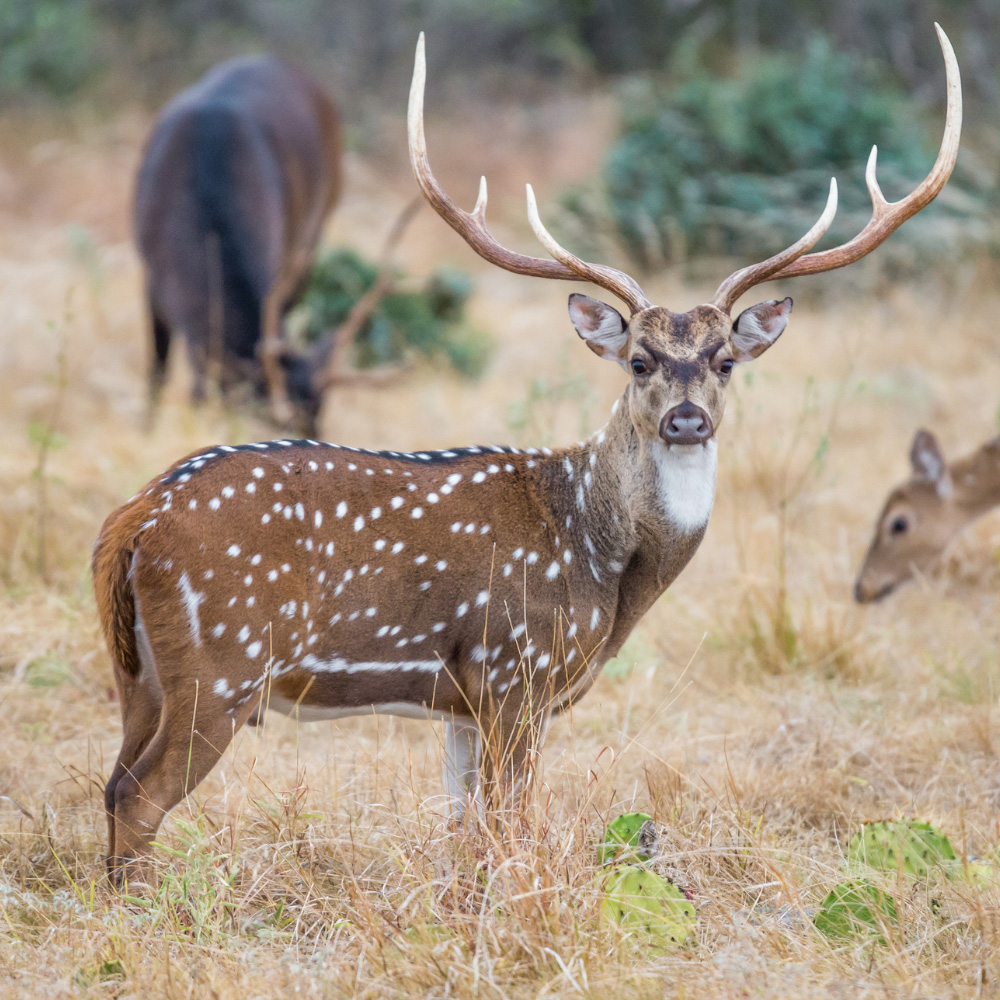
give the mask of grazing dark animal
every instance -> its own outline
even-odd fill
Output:
[[[135,235],[143,261],[152,332],[150,411],[152,415],[164,382],[171,338],[183,335],[195,375],[194,399],[203,399],[210,372],[226,394],[238,384],[249,382],[259,396],[269,395],[276,418],[284,424],[291,420],[293,404],[300,424],[311,430],[319,409],[322,387],[319,382],[332,343],[322,342],[310,356],[292,353],[282,339],[282,319],[302,291],[324,221],[340,194],[341,144],[337,111],[328,96],[303,72],[268,55],[227,60],[168,103],[155,123],[139,171],[135,201]]]

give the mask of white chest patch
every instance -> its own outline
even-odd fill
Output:
[[[680,530],[690,534],[707,525],[714,503],[717,460],[717,441],[713,438],[704,445],[685,447],[669,447],[658,444],[653,445],[653,454],[658,474],[661,504],[669,520]]]

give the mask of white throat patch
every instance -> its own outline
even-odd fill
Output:
[[[659,479],[660,496],[664,511],[671,522],[684,533],[692,533],[704,527],[708,522],[714,502],[717,461],[717,440],[713,438],[703,445],[668,447],[664,444],[654,443],[652,449]]]

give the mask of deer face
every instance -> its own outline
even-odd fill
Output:
[[[724,414],[726,389],[735,365],[756,358],[772,345],[785,328],[793,300],[767,301],[744,311],[735,321],[715,306],[703,305],[683,315],[656,306],[638,312],[628,323],[614,308],[582,294],[570,295],[569,312],[578,333],[595,353],[620,365],[630,375],[629,394],[630,411],[637,434],[648,440],[657,440],[669,448],[705,445],[713,438]]]
[[[915,575],[929,571],[939,559],[950,541],[966,522],[956,504],[951,476],[936,439],[929,432],[921,430],[916,435],[911,449],[912,479],[892,490],[876,524],[876,530],[854,588],[855,599],[861,604],[880,600]]]

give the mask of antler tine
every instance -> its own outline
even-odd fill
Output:
[[[772,278],[779,271],[811,249],[827,231],[836,213],[838,200],[837,179],[831,178],[828,200],[821,216],[805,235],[785,250],[759,263],[744,268],[733,273],[720,285],[712,299],[712,305],[728,313],[739,297],[752,287]]]
[[[866,169],[866,184],[873,206],[871,219],[861,232],[846,244],[813,254],[801,255],[752,283],[818,273],[840,268],[855,262],[874,250],[905,222],[929,204],[940,193],[950,176],[957,160],[962,122],[962,100],[960,70],[952,45],[943,29],[935,21],[935,27],[945,64],[947,103],[945,127],[937,158],[930,172],[911,194],[895,202],[888,202],[882,193],[876,177],[877,147],[873,147]],[[733,296],[729,308],[738,296]],[[751,286],[745,285],[740,294]]]
[[[485,177],[481,178],[477,201],[472,213],[459,209],[442,188],[431,170],[427,150],[423,116],[423,109],[426,72],[424,35],[421,31],[417,42],[408,109],[408,142],[411,164],[419,187],[436,212],[485,260],[511,272],[546,278],[593,282],[622,298],[634,313],[650,306],[639,288],[631,278],[611,268],[585,263],[562,249],[546,232],[546,237],[560,252],[551,260],[515,253],[502,246],[490,233],[486,224],[487,188]]]
[[[553,258],[570,268],[582,279],[589,281],[610,291],[628,304],[633,315],[651,306],[637,282],[627,274],[609,266],[587,263],[561,246],[546,229],[540,218],[534,193],[531,184],[526,184],[528,218],[535,235]]]

